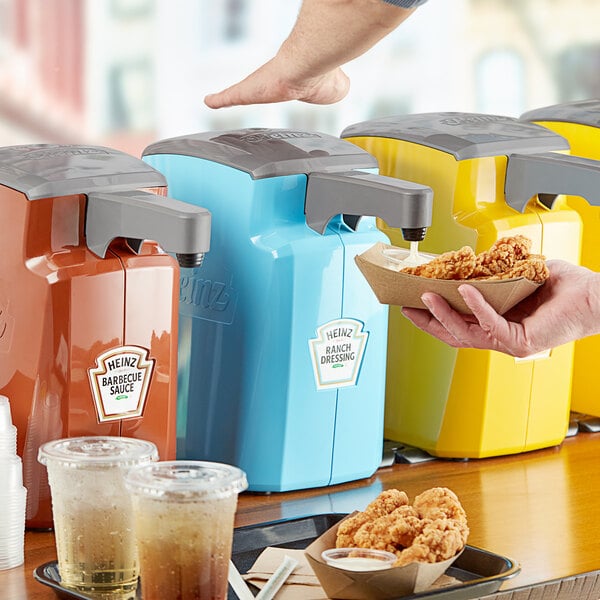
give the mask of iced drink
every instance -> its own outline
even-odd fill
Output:
[[[47,443],[40,448],[39,459],[47,467],[52,499],[53,517],[61,585],[100,598],[111,597],[126,598],[135,594],[139,574],[137,550],[133,528],[133,515],[130,495],[124,485],[123,472],[132,466],[158,460],[157,446],[150,442],[130,438],[110,437],[65,438]]]
[[[227,596],[228,571],[238,493],[247,488],[245,473],[237,468],[224,464],[196,461],[168,461],[135,468],[126,473],[126,485],[131,490],[134,509],[136,535],[140,560],[140,579],[143,600],[225,600]]]

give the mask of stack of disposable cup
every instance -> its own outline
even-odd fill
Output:
[[[21,459],[16,453],[16,428],[12,422],[9,400],[4,396],[0,396],[0,482],[4,482],[0,488],[0,570],[13,568],[24,563],[24,545],[26,494],[26,489],[23,485],[23,472]]]

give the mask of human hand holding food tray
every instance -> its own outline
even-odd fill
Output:
[[[497,240],[488,251],[477,254],[468,246],[438,255],[421,254],[428,262],[414,266],[403,266],[402,261],[409,256],[409,251],[381,243],[375,245],[362,254],[355,257],[355,261],[373,290],[380,303],[426,309],[420,298],[424,292],[434,292],[440,295],[457,311],[466,314],[471,312],[458,291],[459,286],[466,283],[478,289],[493,308],[501,315],[538,289],[549,276],[544,256],[530,253],[531,241],[522,234]]]

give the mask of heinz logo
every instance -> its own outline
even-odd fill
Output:
[[[50,158],[65,156],[73,156],[97,154],[110,154],[107,150],[93,147],[71,146],[50,146],[40,149],[36,149],[26,154],[26,158],[35,160],[39,159]]]
[[[467,115],[465,116],[458,116],[440,119],[440,123],[445,125],[456,126],[467,124],[481,124],[499,122],[511,122],[514,120],[508,117],[489,115]]]
[[[318,134],[310,132],[298,131],[268,131],[255,132],[239,137],[245,142],[254,143],[258,143],[263,141],[274,140],[301,139],[304,138],[318,138],[323,137]]]
[[[193,275],[181,277],[180,288],[180,310],[182,314],[227,324],[232,323],[237,302],[237,293],[228,283],[214,279],[197,277]]]
[[[88,373],[92,395],[96,409],[98,422],[107,422],[127,418],[136,418],[142,416],[155,361],[148,357],[148,350],[137,346],[121,346],[105,351],[97,357],[95,367],[88,369]]]

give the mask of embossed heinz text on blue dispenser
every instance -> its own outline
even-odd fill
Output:
[[[211,247],[201,270],[182,269],[180,294],[178,412],[178,458],[206,459],[239,465],[247,474],[251,491],[280,491],[328,485],[370,476],[382,462],[383,422],[388,308],[379,303],[354,262],[355,256],[387,237],[376,228],[373,216],[382,217],[392,227],[401,227],[406,239],[421,240],[431,221],[432,191],[427,187],[377,175],[377,162],[371,155],[351,143],[320,133],[279,129],[244,129],[236,131],[200,133],[157,142],[146,149],[143,158],[166,176],[171,194],[180,200],[205,207],[212,212]]]

